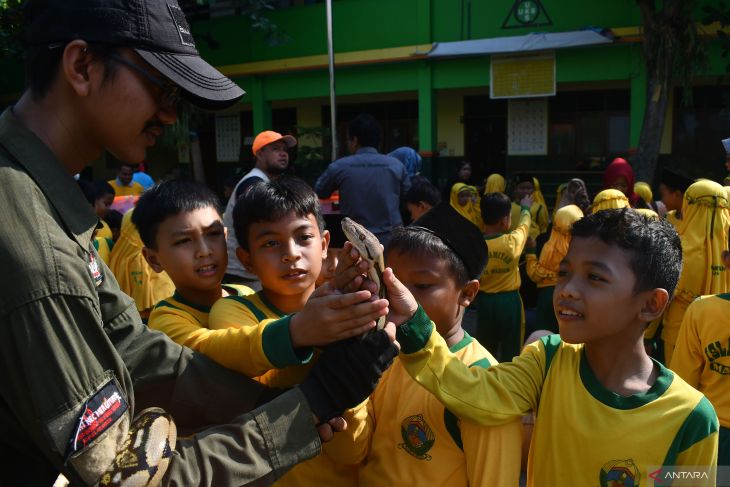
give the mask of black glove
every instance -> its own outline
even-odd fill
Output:
[[[391,342],[384,329],[369,334],[363,338],[352,338],[333,343],[325,347],[321,355],[308,376],[299,387],[305,395],[314,414],[323,422],[342,414],[345,410],[359,404],[371,394],[383,373],[387,369],[398,354],[398,348]]]

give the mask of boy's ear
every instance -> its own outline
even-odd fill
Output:
[[[656,288],[646,292],[644,304],[639,313],[640,320],[647,323],[651,322],[660,317],[663,313],[669,301],[669,294],[664,288]]]
[[[165,269],[160,265],[157,253],[157,251],[146,246],[142,248],[142,253],[145,259],[150,266],[156,273],[160,273]]]
[[[459,305],[466,307],[470,305],[475,298],[479,290],[480,284],[479,280],[474,279],[467,282],[465,286],[463,287],[459,296]]]
[[[328,249],[330,241],[330,233],[327,229],[322,232],[322,258],[323,260],[327,258],[328,253]]]
[[[236,250],[236,255],[238,259],[248,272],[255,273],[251,260],[251,256],[250,252],[246,250],[239,246]]]

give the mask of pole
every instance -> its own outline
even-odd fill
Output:
[[[338,149],[337,145],[336,104],[335,84],[334,61],[333,23],[332,12],[332,0],[326,0],[327,33],[328,49],[329,71],[330,110],[331,136],[331,146],[332,144],[331,161],[337,160]]]

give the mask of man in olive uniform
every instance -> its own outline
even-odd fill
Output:
[[[0,377],[0,460],[3,465],[2,479],[13,485],[51,485],[60,472],[75,485],[107,484],[132,475],[161,479],[164,485],[220,485],[273,482],[295,464],[319,453],[322,441],[343,425],[330,419],[367,397],[394,354],[394,347],[385,333],[370,334],[375,339],[351,340],[324,354],[300,387],[283,393],[269,390],[144,327],[131,299],[121,292],[112,274],[93,249],[92,233],[98,222],[72,177],[106,149],[124,162],[139,163],[165,127],[175,122],[178,96],[208,110],[231,106],[245,93],[199,57],[185,17],[175,0],[33,0],[28,2],[27,61],[28,88],[15,105],[0,115]],[[170,433],[159,466],[150,455],[145,434],[127,442],[135,428],[145,428],[134,415],[153,405],[166,411],[183,434],[201,433],[176,440]],[[319,299],[346,299],[353,294],[329,295]],[[128,471],[117,468],[133,459]],[[160,431],[143,431],[153,436]]]

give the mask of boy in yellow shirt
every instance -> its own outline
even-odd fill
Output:
[[[502,362],[510,360],[520,352],[524,330],[524,312],[519,290],[521,282],[519,271],[519,260],[526,244],[531,223],[530,210],[532,200],[530,195],[523,196],[519,223],[513,231],[507,233],[511,225],[511,202],[504,193],[491,193],[483,196],[481,200],[482,217],[486,225],[485,244],[489,253],[489,261],[480,278],[480,287],[477,299],[478,322],[477,339]]]
[[[116,196],[139,196],[144,192],[144,188],[140,183],[133,181],[134,169],[134,165],[122,162],[120,165],[117,176],[116,178],[108,181],[109,185],[113,188]]]
[[[702,466],[700,485],[714,485],[718,438],[718,421],[710,401],[680,378],[647,355],[643,346],[643,328],[662,313],[678,281],[682,259],[680,239],[669,223],[644,217],[631,209],[613,209],[592,214],[574,223],[568,254],[560,266],[554,301],[561,335],[551,335],[532,343],[515,361],[486,368],[469,367],[450,352],[442,337],[433,332],[433,323],[407,289],[386,269],[384,276],[389,295],[389,320],[399,326],[397,338],[401,346],[400,360],[410,374],[460,418],[486,425],[498,425],[532,411],[537,411],[528,464],[527,485],[560,485],[569,480],[570,485],[648,485],[650,478],[667,479],[677,468]]]
[[[436,486],[516,486],[519,480],[521,443],[521,424],[517,421],[486,429],[468,421],[460,421],[435,398],[410,377],[397,359],[386,373],[367,403],[367,414],[347,417],[348,429],[342,436],[353,436],[353,440],[347,442],[337,437],[326,453],[344,463],[360,463],[359,482],[360,487],[429,485]],[[410,226],[396,229],[385,256],[387,264],[397,271],[401,280],[436,323],[437,330],[453,353],[468,367],[489,367],[497,362],[482,346],[463,329],[461,324],[465,309],[475,297],[478,287],[478,278],[487,260],[486,248],[480,245],[481,235],[476,227],[447,204],[442,202]]]
[[[324,229],[317,195],[304,181],[291,178],[280,178],[274,181],[256,183],[241,196],[233,210],[233,223],[239,245],[237,256],[246,269],[260,279],[262,290],[246,297],[231,296],[217,301],[211,311],[209,326],[215,332],[247,335],[246,353],[239,353],[237,369],[270,386],[291,387],[301,382],[308,373],[311,365],[312,347],[320,347],[345,338],[361,335],[375,325],[373,320],[385,313],[387,300],[368,301],[370,292],[361,291],[343,296],[327,295],[333,289],[332,284],[323,284],[315,293],[315,285],[327,253],[329,234]],[[355,485],[356,471],[352,466],[337,464],[324,455],[296,466],[278,482],[276,486]],[[300,365],[281,361],[292,353],[302,358]],[[330,309],[318,304],[317,300],[329,300],[338,306]],[[292,365],[282,370],[270,370]]]

